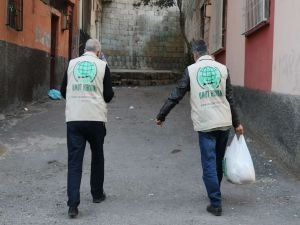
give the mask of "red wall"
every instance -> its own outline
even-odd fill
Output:
[[[214,55],[216,61],[223,64],[226,64],[226,51],[224,50],[219,53]]]
[[[266,91],[271,91],[272,85],[272,73],[273,51],[274,23],[274,10],[275,0],[270,0],[270,13],[269,24],[259,29],[253,33],[249,35],[246,39],[245,54],[245,87]]]

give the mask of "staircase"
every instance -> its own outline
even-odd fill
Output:
[[[177,71],[165,70],[141,70],[119,69],[111,69],[112,81],[114,86],[148,86],[163,85],[172,84],[181,78],[181,73]]]

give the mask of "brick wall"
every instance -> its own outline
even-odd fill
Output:
[[[183,65],[183,61],[184,43],[180,32],[179,21],[179,14],[176,7],[166,10],[160,10],[156,8],[142,6],[138,8],[133,7],[134,0],[115,0],[111,2],[104,3],[102,16],[101,39],[103,51],[107,57],[109,63],[112,68],[125,69],[182,69]]]

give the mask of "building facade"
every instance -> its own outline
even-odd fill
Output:
[[[207,41],[211,54],[215,56],[216,60],[226,64],[230,71],[232,82],[236,87],[235,95],[238,103],[244,115],[248,127],[254,130],[258,137],[262,139],[272,147],[271,152],[279,156],[290,167],[294,169],[300,169],[300,142],[298,138],[300,134],[300,59],[300,47],[297,43],[300,37],[300,26],[298,22],[300,1],[296,0],[239,0],[192,0],[186,7],[186,11],[190,10],[193,14],[187,15],[187,23],[193,25],[186,28],[188,33],[190,28],[195,30],[189,40],[201,38]]]
[[[80,46],[79,51],[80,55],[83,54],[84,50],[84,46],[86,42],[89,38],[94,38],[100,40],[101,38],[102,17],[103,3],[106,0],[84,0],[86,1],[81,0],[79,3],[79,19],[80,41]]]
[[[0,65],[0,112],[9,106],[12,106],[22,102],[29,102],[42,96],[46,95],[48,89],[53,88],[58,88],[69,59],[78,55],[78,42],[79,38],[78,27],[78,0],[66,0],[62,1],[56,0],[7,0],[5,1],[0,1],[0,50],[2,57],[2,61]]]

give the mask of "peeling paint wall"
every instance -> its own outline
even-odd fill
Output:
[[[48,48],[52,47],[51,46],[51,37],[50,33],[46,32],[45,32],[38,26],[36,26],[34,32],[35,30],[35,42],[37,42]]]
[[[157,8],[147,7],[143,7],[136,8],[133,6],[134,0],[116,0],[111,2],[103,3],[102,26],[101,41],[104,54],[107,56],[109,64],[112,68],[127,69],[182,69],[183,65],[184,43],[181,34],[179,24],[179,13],[176,7],[166,10],[160,10]]]

